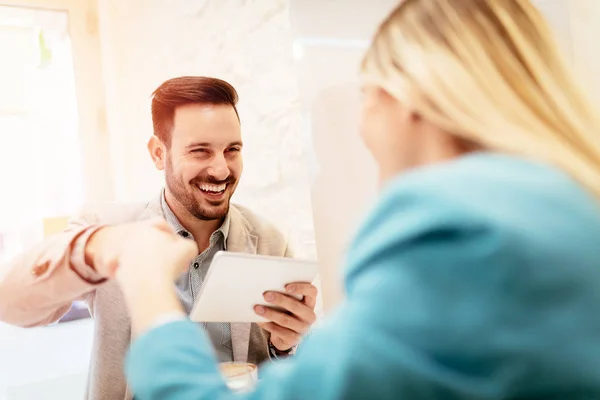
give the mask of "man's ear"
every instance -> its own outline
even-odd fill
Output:
[[[149,152],[153,162],[156,168],[161,171],[164,170],[166,159],[166,146],[157,136],[153,135],[149,140],[147,146]]]

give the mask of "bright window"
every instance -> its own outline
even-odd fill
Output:
[[[0,180],[3,189],[0,206],[0,262],[5,261],[43,237],[43,218],[72,214],[83,202],[81,150],[79,140],[77,110],[71,46],[66,12],[0,6],[0,88]]]
[[[82,174],[83,170],[71,40],[69,36],[67,11],[55,11],[16,7],[0,6],[0,181],[2,188],[0,195],[0,263],[9,260],[44,237],[44,219],[70,216],[84,201]],[[86,319],[81,321],[29,329],[22,329],[0,323],[0,399],[82,399],[85,388],[92,339],[93,321]],[[80,303],[66,317],[71,320],[87,314]]]

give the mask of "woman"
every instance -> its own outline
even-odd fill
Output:
[[[262,381],[252,394],[232,395],[220,377],[206,336],[191,321],[157,322],[180,309],[168,280],[177,275],[175,266],[196,254],[192,244],[153,230],[140,239],[150,251],[143,256],[134,252],[122,260],[117,274],[130,305],[134,324],[140,334],[130,350],[126,370],[137,399],[222,399],[242,397],[256,399],[600,399],[600,121],[566,69],[542,17],[527,0],[404,0],[381,25],[363,62],[364,103],[362,131],[365,143],[378,162],[382,187],[381,197],[352,243],[345,272],[346,301],[305,340],[296,357],[265,367]],[[141,269],[146,279],[138,283]]]

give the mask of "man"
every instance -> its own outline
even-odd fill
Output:
[[[133,395],[128,390],[123,375],[123,359],[133,333],[121,290],[112,279],[118,267],[118,260],[132,238],[149,229],[171,229],[180,235],[196,242],[199,254],[176,283],[179,298],[185,310],[189,312],[199,291],[213,255],[220,250],[292,257],[286,239],[274,227],[245,208],[229,204],[242,172],[242,144],[240,122],[236,107],[237,93],[231,85],[219,79],[204,77],[181,77],[166,81],[153,93],[152,114],[154,134],[148,142],[148,149],[156,168],[164,172],[166,186],[158,197],[145,204],[124,205],[113,204],[86,211],[71,220],[66,231],[49,239],[23,254],[1,271],[7,271],[0,276],[0,320],[20,326],[38,326],[55,322],[67,311],[74,299],[85,299],[96,320],[96,327],[87,399],[98,400],[130,399]],[[289,311],[285,313],[269,308],[257,307],[256,311],[272,322],[257,325],[238,323],[225,324],[213,323],[204,324],[220,361],[246,361],[256,363],[290,354],[316,318],[314,312],[317,290],[310,284],[292,284],[293,293],[305,296],[302,301],[283,295],[266,294],[265,301]]]

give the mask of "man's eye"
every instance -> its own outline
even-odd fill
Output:
[[[196,153],[201,152],[207,152],[207,149],[199,148],[201,149],[194,149],[190,152]]]
[[[227,151],[234,152],[239,152],[241,149],[237,147],[232,147],[234,148],[231,148]]]

